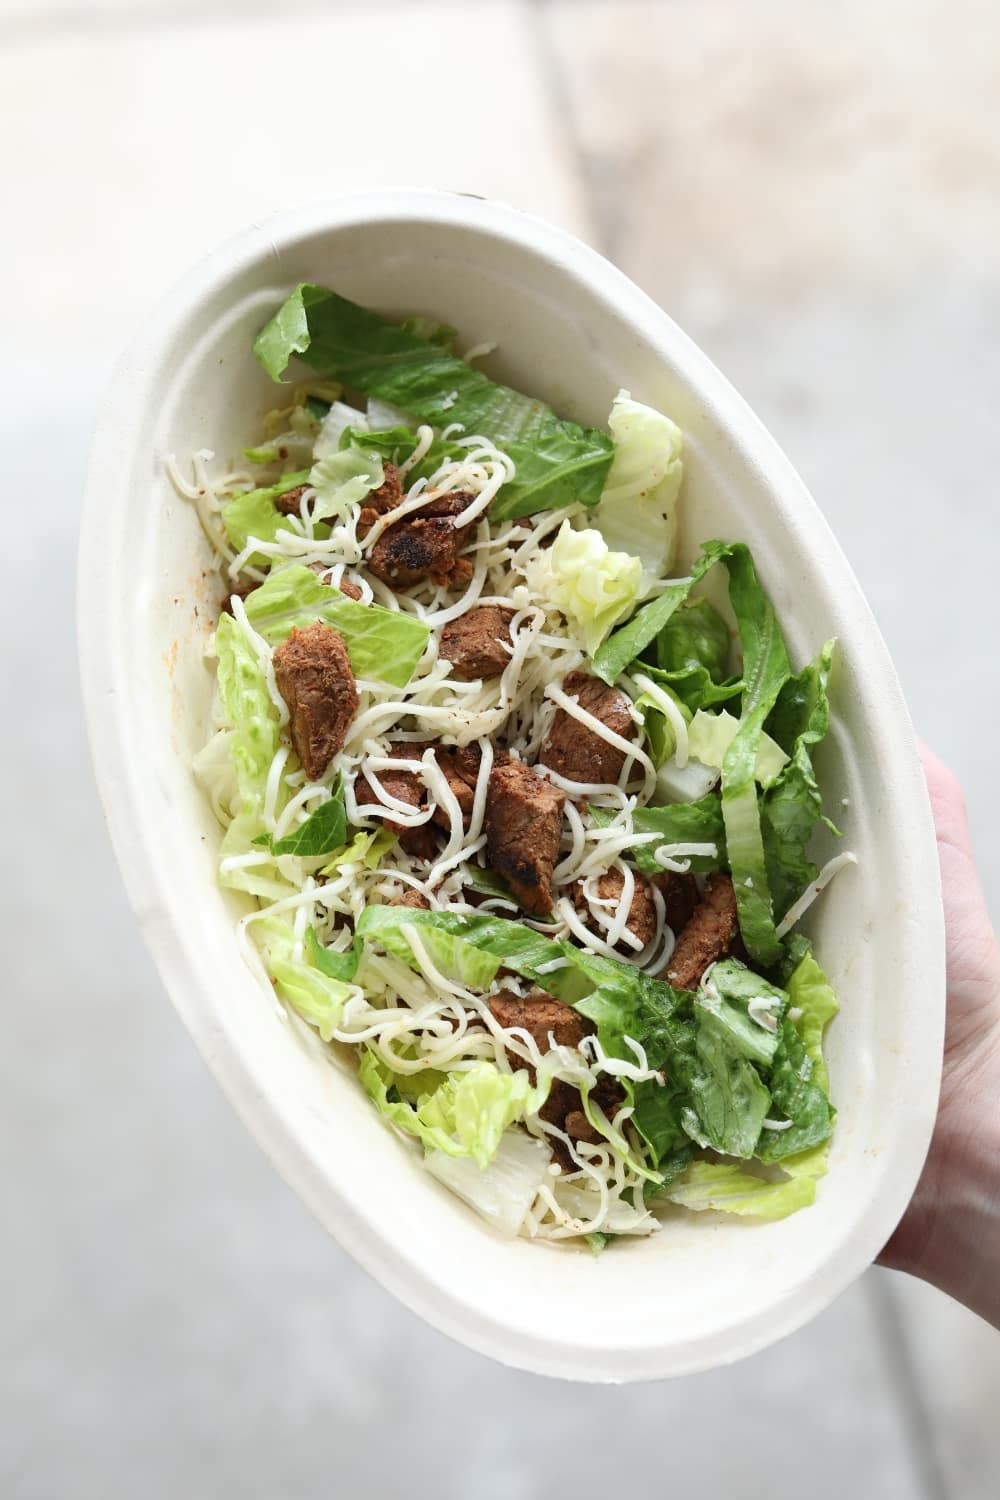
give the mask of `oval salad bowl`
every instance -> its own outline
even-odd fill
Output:
[[[620,271],[565,233],[509,208],[458,194],[387,192],[331,200],[248,229],[193,269],[156,312],[119,365],[94,440],[81,544],[79,621],[83,686],[97,778],[121,869],[143,933],[182,1020],[236,1110],[278,1170],[342,1246],[399,1299],[449,1336],[510,1365],[563,1378],[619,1382],[683,1374],[740,1358],[790,1333],[826,1306],[872,1261],[895,1227],[917,1182],[935,1117],[944,1019],[943,928],[933,829],[916,744],[892,664],[856,580],[814,503],[770,435],[700,350]],[[617,1241],[596,1256],[584,1245],[501,1237],[440,1184],[372,1108],[350,1066],[278,1001],[247,964],[235,928],[250,899],[218,884],[220,829],[191,765],[209,735],[215,676],[205,653],[220,612],[219,577],[194,504],[177,495],[168,468],[208,448],[225,464],[275,401],[274,386],[251,352],[255,336],[299,283],[319,284],[393,319],[420,312],[454,326],[462,346],[496,342],[483,367],[490,377],[547,402],[561,417],[602,428],[619,389],[671,416],[685,434],[678,572],[714,537],[747,543],[798,668],[836,637],[831,729],[816,758],[825,804],[854,856],[801,922],[841,1002],[825,1048],[837,1116],[828,1168],[809,1207],[773,1222],[668,1206],[656,1234]]]

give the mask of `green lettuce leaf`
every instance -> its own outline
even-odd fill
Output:
[[[223,713],[233,727],[231,750],[244,815],[257,815],[262,807],[267,774],[279,744],[279,727],[277,710],[270,696],[261,663],[245,632],[230,615],[222,615],[215,636],[218,689]]]
[[[696,997],[696,1013],[701,1024],[721,1037],[735,1053],[767,1069],[774,1064],[779,1045],[779,1027],[788,1007],[788,997],[784,991],[770,984],[738,961],[730,959],[715,963]],[[774,1031],[753,1018],[750,1008],[753,1001],[756,1009],[766,1002],[768,1014],[774,1019]]]
[[[341,439],[342,444],[348,444],[377,453],[383,461],[398,467],[410,458],[418,442],[417,432],[404,425],[397,425],[393,427],[362,431],[351,428],[347,429]],[[445,461],[455,461],[465,456],[467,451],[454,443],[435,438],[422,458],[407,472],[407,484],[411,485],[419,478],[429,479]]]
[[[680,605],[646,649],[644,671],[658,684],[670,688],[692,713],[701,708],[709,708],[739,696],[743,688],[742,677],[727,677],[726,670],[732,645],[729,629],[724,619],[706,599],[694,598]]]
[[[816,1191],[815,1180],[806,1176],[791,1177],[776,1181],[754,1176],[739,1165],[695,1161],[666,1189],[664,1195],[669,1201],[694,1211],[714,1210],[768,1220],[779,1220],[813,1203]]]
[[[816,864],[807,856],[807,849],[822,812],[821,796],[812,763],[811,749],[826,736],[830,723],[828,687],[835,643],[828,642],[814,661],[784,684],[768,722],[769,732],[792,756],[765,796],[761,810],[761,824],[769,880],[776,915],[779,919],[819,873]]]
[[[261,834],[253,842],[268,848],[276,856],[289,855],[307,858],[321,856],[343,846],[346,829],[346,814],[342,781],[338,775],[329,798],[318,806],[296,827],[287,835],[277,840],[270,834]]]
[[[305,933],[305,949],[310,963],[326,977],[340,981],[348,982],[354,980],[358,967],[359,957],[357,941],[349,950],[337,951],[331,950],[321,943],[314,930],[311,926]]]
[[[525,1068],[508,1075],[486,1060],[463,1072],[451,1071],[439,1085],[411,1102],[399,1094],[396,1077],[370,1048],[365,1049],[358,1072],[363,1086],[377,1108],[392,1124],[420,1140],[427,1151],[439,1151],[449,1156],[469,1156],[483,1169],[495,1156],[507,1127],[527,1114],[537,1112],[545,1100],[547,1088],[533,1086]]]
[[[360,677],[373,678],[400,688],[408,683],[426,647],[430,628],[409,614],[358,603],[334,588],[321,582],[309,568],[297,565],[274,571],[244,601],[248,618],[260,635],[273,646],[286,639],[292,629],[321,618],[342,634],[355,673]]]
[[[614,445],[614,456],[594,521],[612,550],[638,557],[648,575],[657,579],[665,575],[673,561],[677,529],[678,496],[683,475],[683,435],[680,428],[665,415],[631,398],[629,391],[620,391],[613,404],[608,423]]]
[[[592,654],[617,621],[633,608],[642,584],[643,572],[640,560],[624,553],[610,551],[602,534],[594,528],[575,529],[569,522],[564,522],[551,547],[540,550],[531,565],[531,579],[536,591],[560,609],[579,635],[588,653]]]
[[[591,657],[592,670],[608,684],[613,684],[659,635],[675,613],[688,599],[692,589],[719,560],[717,552],[706,553],[694,563],[686,580],[665,587],[655,598],[638,610],[628,622],[610,636]],[[711,548],[720,548],[722,544],[712,543]]]
[[[724,709],[709,713],[700,708],[694,715],[689,726],[688,750],[692,757],[704,764],[722,770],[726,753],[739,731],[740,721]],[[788,757],[778,744],[763,732],[759,740],[754,773],[757,781],[768,787],[774,782],[788,762]]]
[[[664,867],[655,859],[655,852],[664,846],[682,843],[715,843],[717,850],[716,856],[691,856],[691,870],[705,872],[725,867],[726,859],[726,836],[719,793],[713,792],[694,802],[637,808],[633,814],[633,830],[635,834],[658,833],[663,837],[659,843],[636,844],[624,854],[646,875],[662,874]],[[588,811],[598,827],[606,827],[613,821],[614,812],[595,806],[589,806]]]
[[[780,956],[781,945],[777,936],[766,869],[755,778],[762,729],[790,672],[789,657],[775,612],[760,584],[748,549],[742,544],[713,543],[704,550],[723,561],[729,574],[729,593],[739,629],[743,653],[744,691],[740,727],[725,755],[722,774],[722,807],[726,831],[728,858],[736,896],[742,937],[751,956],[763,964],[772,963]]]
[[[330,1041],[334,1030],[341,1022],[345,1002],[355,991],[340,978],[332,976],[310,962],[297,960],[294,956],[295,943],[291,923],[282,916],[266,917],[254,925],[254,935],[268,972],[281,999],[317,1030],[324,1041]]]
[[[502,488],[492,508],[493,518],[504,519],[579,502],[596,505],[611,466],[613,447],[608,435],[557,419],[546,405],[496,383],[446,349],[325,289],[300,284],[260,333],[253,348],[258,360],[275,381],[280,379],[292,354],[307,355],[310,365],[351,387],[388,402],[439,428],[460,421],[468,434],[483,434],[509,455],[516,466],[516,477]]]
[[[234,496],[222,506],[220,514],[228,539],[235,550],[241,553],[252,536],[262,542],[273,542],[280,529],[288,530],[288,518],[274,506],[276,498],[290,489],[310,482],[308,470],[302,470],[285,476],[273,485]],[[253,564],[267,561],[259,554],[254,554],[249,560]]]
[[[334,850],[331,858],[319,873],[328,876],[338,873],[343,865],[359,863],[367,869],[377,869],[386,853],[395,845],[398,835],[391,829],[381,827],[370,832],[358,831],[350,843]]]
[[[384,482],[384,468],[380,455],[366,448],[352,445],[319,458],[310,471],[309,482],[316,490],[317,494],[313,509],[314,522],[345,516],[352,505],[360,503]]]
[[[389,905],[367,907],[357,924],[356,931],[363,940],[377,942],[388,951],[414,967],[418,965],[404,929],[416,927],[431,961],[450,979],[478,989],[486,989],[502,965],[551,989],[551,976],[537,974],[538,965],[563,957],[561,945],[516,922],[488,915],[439,912]]]

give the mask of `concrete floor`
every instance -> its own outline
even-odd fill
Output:
[[[842,0],[705,0],[285,5],[179,0],[0,0],[0,161],[6,210],[0,245],[0,444],[7,461],[14,555],[0,597],[5,637],[34,647],[5,654],[5,700],[18,706],[1,754],[11,857],[2,873],[9,1029],[0,1056],[0,1148],[8,1204],[0,1247],[0,1489],[6,1500],[169,1500],[182,1496],[356,1495],[531,1500],[557,1492],[790,1496],[900,1500],[987,1500],[1000,1475],[1000,1337],[926,1288],[874,1271],[800,1335],[734,1369],[644,1389],[593,1391],[512,1374],[454,1347],[404,1314],[327,1240],[257,1154],[192,1051],[135,936],[92,791],[76,695],[72,607],[75,532],[89,430],[112,356],[171,277],[223,234],[278,207],[335,189],[401,183],[471,188],[545,213],[609,252],[702,342],[779,436],[827,512],[879,615],[921,730],[964,779],[993,910],[1000,908],[1000,816],[992,789],[996,715],[990,657],[1000,440],[995,414],[1000,368],[1000,11],[976,0]]]

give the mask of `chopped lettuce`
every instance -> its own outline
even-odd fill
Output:
[[[544,1142],[519,1130],[507,1129],[492,1159],[483,1169],[471,1157],[453,1156],[435,1149],[429,1150],[424,1165],[434,1177],[467,1203],[500,1234],[511,1238],[517,1234],[542,1185],[546,1181],[551,1152]]]
[[[688,1209],[698,1211],[713,1210],[768,1220],[779,1220],[812,1203],[815,1197],[815,1181],[805,1176],[791,1177],[776,1181],[753,1175],[740,1165],[699,1160],[690,1163],[682,1174],[664,1190],[664,1196],[671,1202]]]
[[[602,534],[594,529],[576,530],[565,521],[551,547],[540,550],[531,564],[534,586],[540,594],[563,612],[572,627],[579,631],[587,652],[592,655],[614,625],[634,607],[642,583],[643,569],[638,558],[610,550]]]
[[[826,1173],[834,1115],[828,1099],[828,1079],[822,1055],[823,1030],[838,1010],[836,996],[805,941],[798,940],[797,958],[786,980],[788,1007],[795,1019],[783,1021],[776,1066],[770,1077],[774,1104],[779,1110],[785,1093],[785,1074],[788,1057],[785,1027],[795,1031],[805,1060],[811,1064],[811,1074],[791,1083],[795,1093],[802,1084],[799,1114],[789,1131],[762,1131],[760,1153],[765,1160],[779,1161],[784,1178],[755,1176],[740,1165],[703,1161],[692,1162],[664,1192],[666,1199],[692,1210],[714,1210],[772,1220],[780,1219],[814,1202],[817,1180]],[[748,981],[756,989],[763,983],[753,974]],[[716,964],[713,975],[723,966]]]
[[[668,684],[657,682],[657,693],[646,690],[634,699],[634,705],[643,715],[643,731],[646,743],[645,747],[655,766],[659,769],[673,757],[677,744],[676,730],[673,722],[663,710],[660,693],[671,700],[682,720],[688,722],[691,716],[688,708]]]
[[[277,840],[271,834],[261,834],[253,842],[268,848],[275,856],[290,855],[305,858],[320,857],[342,847],[346,831],[346,817],[342,779],[338,776],[329,797],[316,808],[288,834]]]
[[[378,1110],[394,1125],[419,1139],[426,1149],[457,1157],[469,1157],[484,1169],[495,1156],[507,1127],[527,1114],[537,1112],[545,1100],[547,1088],[533,1085],[526,1069],[504,1074],[492,1063],[481,1060],[465,1071],[451,1071],[436,1087],[412,1100],[401,1096],[394,1076],[372,1049],[366,1048],[359,1067],[361,1083]]]
[[[817,877],[818,869],[806,851],[822,811],[821,798],[812,763],[811,749],[826,736],[829,725],[828,682],[833,660],[834,642],[828,642],[814,661],[784,684],[768,721],[770,732],[790,753],[790,758],[766,794],[760,813],[766,862],[776,917],[781,918],[804,888]]]
[[[256,814],[262,808],[266,776],[278,746],[279,732],[278,714],[270,696],[261,662],[246,633],[230,615],[221,615],[215,635],[218,691],[223,712],[234,730],[230,745],[244,817]]]
[[[251,537],[263,542],[273,542],[279,530],[287,528],[288,518],[274,506],[278,496],[295,487],[309,482],[309,470],[303,470],[288,474],[271,486],[260,488],[235,496],[223,505],[220,514],[228,538],[235,551],[242,552]],[[258,553],[249,560],[255,564],[263,560]]]
[[[704,764],[721,770],[729,747],[739,731],[740,721],[724,709],[711,713],[699,708],[689,724],[688,745],[689,754]],[[755,779],[765,786],[772,785],[788,761],[788,757],[778,744],[765,733],[760,735],[755,766]]]
[[[407,613],[357,603],[332,586],[322,583],[310,569],[296,564],[271,573],[244,601],[247,615],[256,630],[273,646],[285,639],[292,629],[321,618],[342,634],[355,673],[360,677],[377,679],[397,688],[407,685],[424,651],[430,633],[428,626]]]
[[[262,330],[253,347],[258,360],[275,381],[280,380],[292,354],[307,355],[311,366],[370,396],[385,400],[435,427],[461,422],[468,434],[484,434],[511,457],[516,467],[516,477],[504,485],[493,506],[494,518],[504,519],[579,502],[593,507],[598,502],[612,462],[613,444],[606,434],[558,419],[546,405],[498,384],[436,342],[423,338],[410,327],[400,327],[322,287],[304,284],[297,287]]]
[[[358,969],[360,944],[355,940],[351,947],[345,950],[334,950],[321,943],[314,929],[311,927],[306,930],[305,941],[305,949],[310,963],[328,978],[348,982],[354,979]]]
[[[486,989],[502,965],[545,984],[546,976],[537,974],[538,965],[561,957],[561,946],[519,923],[488,915],[425,911],[414,907],[388,906],[368,906],[357,923],[356,932],[366,941],[376,941],[388,951],[414,967],[420,967],[405,929],[415,927],[432,963],[449,979]]]
[[[396,832],[384,826],[372,831],[355,833],[351,843],[334,850],[330,859],[320,873],[327,876],[338,873],[342,866],[357,863],[368,869],[377,869],[386,853],[395,845],[398,836]]]
[[[683,435],[680,428],[665,415],[631,398],[629,391],[621,390],[614,401],[608,423],[614,443],[614,456],[594,519],[610,549],[639,557],[647,574],[656,579],[665,575],[673,561],[677,529],[677,501],[682,478]]]
[[[310,471],[309,482],[316,490],[316,499],[313,506],[314,522],[344,517],[352,505],[361,502],[384,482],[383,462],[375,452],[353,445],[318,459]]]
[[[660,833],[661,842],[638,843],[624,853],[647,875],[663,874],[664,866],[654,857],[661,847],[677,844],[715,844],[716,855],[683,856],[690,859],[692,869],[701,872],[719,869],[726,863],[725,831],[719,793],[709,793],[694,802],[636,808],[632,818],[634,834]],[[613,821],[614,812],[591,805],[588,809],[597,826],[607,826]]]
[[[316,1029],[323,1040],[330,1041],[334,1030],[340,1023],[345,1002],[355,991],[343,979],[334,977],[313,963],[295,957],[295,942],[291,924],[284,916],[272,916],[255,923],[255,936],[262,953],[267,971],[280,998]]]

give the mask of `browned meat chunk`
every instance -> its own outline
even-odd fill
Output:
[[[372,573],[383,582],[392,588],[409,588],[429,576],[435,584],[447,585],[459,560],[459,553],[465,539],[448,518],[401,520],[388,528],[376,541],[368,558],[368,565]]]
[[[452,662],[452,676],[462,680],[485,679],[498,677],[510,661],[511,638],[509,627],[514,611],[503,606],[487,604],[472,609],[443,627],[439,649],[440,656]]]
[[[296,515],[300,513],[300,505],[302,497],[310,486],[303,484],[290,489],[276,496],[274,502],[276,508],[284,515]]]
[[[464,825],[467,830],[470,823],[481,754],[477,746],[462,747],[436,747],[435,757],[462,812]],[[446,830],[450,829],[450,820],[444,808],[438,805],[433,818]]]
[[[617,784],[625,759],[625,752],[610,744],[561,708],[556,714],[540,758],[543,764],[567,779],[588,783]],[[573,672],[565,678],[561,688],[568,695],[575,695],[580,707],[622,738],[633,739],[637,731],[630,712],[630,702],[625,693],[584,672]]]
[[[340,592],[355,601],[362,599],[362,591],[359,586],[342,575],[337,585]],[[319,562],[307,564],[311,571],[315,573],[322,581],[329,582],[328,575],[330,571],[329,567]]]
[[[379,771],[378,778],[386,793],[416,810],[425,805],[425,788],[415,773],[399,769]],[[388,816],[382,819],[385,827],[398,833],[400,846],[407,853],[423,859],[432,859],[437,847],[437,837],[429,823],[405,828]],[[366,776],[360,775],[356,781],[354,791],[358,805],[379,804],[379,800]],[[408,759],[411,752],[417,762],[424,747],[420,745],[392,745],[389,750],[395,758]]]
[[[589,1020],[545,992],[535,988],[524,999],[504,990],[489,1000],[490,1010],[500,1025],[506,1028],[523,1028],[531,1035],[542,1053],[550,1050],[550,1038],[558,1046],[578,1048],[584,1037],[596,1029]],[[555,1079],[539,1113],[541,1118],[577,1140],[595,1143],[602,1139],[586,1118],[580,1092],[565,1080]],[[606,1114],[612,1117],[620,1105],[622,1097],[620,1089],[613,1079],[602,1078],[592,1096]],[[577,1168],[561,1141],[553,1141],[553,1156],[566,1169]],[[527,1067],[534,1082],[535,1070],[530,1065],[522,1064]]]
[[[705,971],[711,964],[741,948],[736,899],[731,876],[719,871],[709,877],[700,902],[679,936],[666,971],[667,981],[676,988],[690,990],[695,988]]]
[[[430,909],[430,901],[419,891],[409,887],[405,892],[388,903],[391,906],[425,910]]]
[[[232,599],[234,595],[243,601],[259,585],[254,581],[246,581],[238,583],[231,587],[222,602],[220,609],[221,613],[232,615]]]
[[[357,710],[358,696],[346,646],[340,634],[325,622],[317,621],[303,629],[293,628],[288,638],[275,650],[273,659],[277,686],[289,709],[293,745],[310,779],[319,779],[343,747],[349,726]]]
[[[364,507],[373,509],[377,515],[385,514],[394,509],[401,503],[403,497],[401,476],[398,469],[390,463],[385,463],[383,484],[366,498]]]
[[[485,820],[488,860],[493,869],[507,880],[521,907],[529,913],[547,916],[553,905],[552,873],[558,855],[561,835],[564,794],[519,761],[510,761],[493,766],[489,778]]]
[[[526,1030],[533,1038],[541,1051],[549,1051],[551,1034],[556,1045],[578,1048],[584,1036],[594,1031],[594,1025],[578,1012],[540,989],[533,989],[524,999],[506,990],[489,999],[489,1009],[500,1025],[507,1029],[517,1027]]]
[[[468,541],[469,527],[455,528],[454,519],[467,507],[474,497],[467,492],[455,492],[431,498],[420,510],[388,527],[376,540],[367,560],[370,570],[384,583],[393,588],[408,588],[428,577],[436,584],[458,586],[468,582],[474,572],[471,563],[459,554]],[[368,530],[377,513],[370,504],[361,511],[361,524]]]
[[[696,880],[693,874],[665,871],[653,879],[663,898],[665,911],[665,921],[675,934],[679,934],[689,921],[700,899]]]
[[[630,909],[626,924],[629,931],[644,947],[652,941],[656,931],[656,910],[650,885],[642,876],[637,874]],[[615,908],[608,908],[609,915],[614,915],[621,900],[624,887],[624,877],[619,869],[612,868],[600,877],[597,883],[597,894],[600,900],[614,900]],[[573,890],[573,902],[581,912],[589,912],[589,905],[583,892],[581,883],[577,882]],[[627,945],[621,945],[628,951],[634,951]]]

